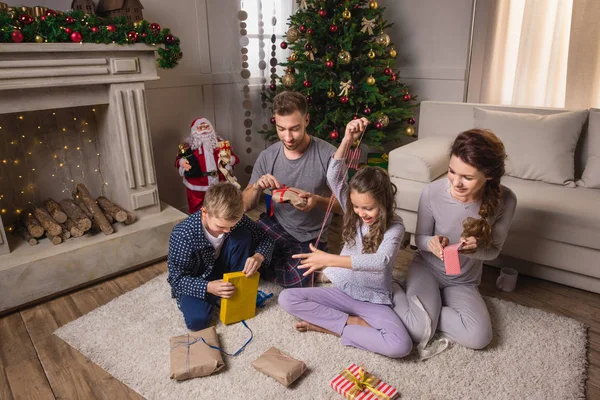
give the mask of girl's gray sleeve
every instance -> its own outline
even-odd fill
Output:
[[[346,208],[346,201],[348,194],[348,185],[346,173],[346,164],[344,160],[338,160],[332,157],[329,163],[327,174],[327,180],[328,184],[331,189],[333,194],[340,204],[345,214],[347,212]]]
[[[499,213],[492,226],[492,243],[490,247],[477,249],[474,253],[463,254],[467,257],[480,260],[492,260],[498,257],[508,234],[515,212],[517,201],[516,197],[512,191],[509,191],[505,197],[502,208]]]
[[[429,242],[435,233],[435,221],[431,207],[429,192],[429,184],[423,191],[420,197],[418,209],[416,230],[415,235],[415,241],[416,245],[420,251],[430,252],[428,245]]]
[[[375,253],[351,255],[352,270],[360,271],[379,272],[385,272],[390,265],[394,263],[401,246],[401,242],[403,238],[405,230],[403,223],[401,222],[391,226],[384,235],[383,240]]]

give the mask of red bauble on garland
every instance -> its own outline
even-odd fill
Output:
[[[29,15],[27,14],[23,14],[19,16],[19,20],[22,24],[27,25],[33,22],[33,18]]]
[[[307,34],[312,35],[314,34],[314,29],[312,28],[308,28],[306,32]]]
[[[75,19],[73,17],[69,16],[65,18],[65,22],[68,24],[71,24],[75,22]]]
[[[340,102],[343,104],[345,104],[349,102],[349,98],[346,96],[341,96],[340,98]]]
[[[329,60],[327,60],[325,64],[326,67],[330,69],[334,67],[334,65],[335,65],[333,61]]]
[[[91,29],[92,34],[93,33],[97,33],[99,32],[99,28],[95,26],[94,25]]]
[[[70,36],[71,41],[76,43],[80,43],[81,42],[83,38],[81,34],[82,33],[76,32],[72,32]]]
[[[48,9],[46,12],[46,16],[50,16],[55,17],[57,16],[57,12],[51,9]]]
[[[14,30],[11,34],[11,38],[14,43],[19,43],[23,41],[24,40],[24,36],[22,32],[19,30]]]
[[[410,93],[409,95],[408,93],[403,96],[404,101],[408,101],[412,99],[411,98]]]
[[[323,9],[320,9],[318,13],[320,16],[324,18],[327,17],[327,10]]]
[[[309,88],[312,86],[312,82],[308,80],[305,80],[303,83],[304,87]]]
[[[329,31],[332,33],[336,33],[338,30],[338,26],[334,24],[333,24],[329,27]]]
[[[161,28],[159,24],[157,23],[151,23],[150,25],[150,29],[154,32],[152,33],[157,33],[159,32]]]
[[[46,15],[42,15],[40,18],[40,20],[45,21],[46,19]]]
[[[171,44],[175,41],[175,37],[172,35],[169,35],[165,36],[165,43],[167,44]]]
[[[139,37],[138,35],[139,34],[134,31],[131,31],[127,33],[127,40],[131,42],[133,42],[137,41]]]
[[[306,32],[306,28],[305,25],[300,25],[298,29],[303,33]]]
[[[339,132],[338,134],[337,130],[334,130],[330,132],[329,137],[332,140],[337,140],[339,137]]]
[[[65,29],[65,33],[67,33],[69,35],[73,32],[71,28],[65,28],[64,31]]]
[[[115,25],[109,24],[111,25],[107,25],[106,28],[109,31],[114,33],[117,30]]]

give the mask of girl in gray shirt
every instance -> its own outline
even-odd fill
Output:
[[[401,219],[395,215],[394,188],[386,172],[380,168],[368,167],[360,169],[348,184],[344,159],[345,152],[368,124],[367,119],[353,120],[347,125],[345,136],[328,168],[327,179],[332,191],[344,210],[344,225],[342,235],[344,246],[339,256],[318,250],[311,245],[312,253],[293,256],[302,259],[301,269],[306,270],[304,276],[326,267],[324,272],[333,284],[333,288],[297,288],[284,290],[279,296],[279,303],[284,310],[303,320],[295,325],[298,331],[312,330],[340,336],[343,344],[360,348],[395,358],[405,357],[412,350],[412,341],[401,321],[392,308],[392,271],[404,232],[404,226]]]
[[[478,289],[481,279],[483,261],[495,259],[500,253],[512,221],[517,201],[513,192],[499,183],[505,171],[504,164],[506,156],[503,144],[492,132],[474,129],[459,134],[452,145],[447,179],[441,179],[428,185],[421,194],[418,211],[416,234],[417,253],[410,266],[406,289],[394,283],[394,309],[405,325],[414,341],[419,343],[418,347],[422,357],[426,358],[435,355],[424,348],[437,328],[450,339],[466,347],[480,349],[488,345],[492,337],[492,331],[489,313]],[[463,243],[462,248],[459,252],[460,270],[459,275],[447,275],[443,259],[443,248],[454,243]],[[448,343],[446,339],[435,353],[443,350]]]

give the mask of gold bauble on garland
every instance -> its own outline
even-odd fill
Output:
[[[294,75],[288,72],[288,73],[285,74],[282,79],[282,82],[284,86],[289,88],[295,84],[295,79]]]
[[[38,35],[36,35],[35,38],[35,42],[38,43],[42,43],[44,42],[44,38],[42,36]]]
[[[336,94],[333,90],[329,90],[327,93],[327,97],[330,98],[330,99],[335,97],[336,95]]]
[[[351,55],[348,51],[344,50],[343,50],[339,53],[338,54],[337,59],[340,64],[344,64],[346,65],[350,63],[352,59]]]
[[[405,132],[408,136],[413,136],[415,134],[415,130],[414,127],[409,125],[410,126],[406,127]]]
[[[389,52],[389,56],[393,58],[396,58],[397,54],[397,50],[396,52],[395,48],[391,48]]]
[[[375,38],[375,42],[379,45],[386,47],[390,44],[390,39],[389,35],[386,34],[382,32],[382,33]]]
[[[376,82],[375,78],[372,75],[367,78],[366,82],[369,86],[373,86]]]
[[[350,19],[351,17],[351,12],[346,8],[342,13],[342,17],[345,19]]]
[[[286,38],[288,42],[293,43],[299,38],[300,34],[300,32],[294,27],[290,27],[286,33]]]
[[[371,48],[367,54],[368,58],[371,59],[375,58],[376,54],[375,53]]]
[[[370,9],[373,9],[374,10],[378,8],[378,3],[375,1],[371,1],[369,5]]]

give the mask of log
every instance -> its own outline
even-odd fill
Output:
[[[83,211],[70,199],[64,199],[60,201],[60,205],[63,211],[67,214],[68,218],[72,220],[80,231],[85,232],[89,230],[92,225],[91,221]]]
[[[29,245],[34,246],[32,245],[37,245],[38,243],[37,239],[33,237],[27,229],[23,226],[18,226],[16,231],[20,234],[23,239],[29,243]]]
[[[91,222],[91,228],[89,231],[89,233],[94,235],[100,232],[100,228],[97,222],[93,217],[86,205],[84,203],[82,198],[76,198],[75,202],[77,205],[88,217]]]
[[[104,215],[111,224],[114,223],[114,219],[112,215],[107,213],[107,212],[102,213],[104,214]]]
[[[53,236],[58,236],[62,231],[61,227],[50,215],[45,209],[40,207],[36,207],[33,211],[35,217],[46,231],[48,233]]]
[[[65,241],[71,237],[71,234],[69,230],[66,225],[62,224],[61,225],[62,231],[60,235],[59,235],[63,241]]]
[[[48,233],[46,233],[47,238],[50,240],[53,245],[57,245],[62,243],[62,240],[60,236],[54,236]]]
[[[77,225],[72,219],[68,218],[65,224],[70,233],[73,238],[81,237],[84,233],[84,231],[83,230],[78,228]]]
[[[47,199],[43,204],[46,209],[53,218],[54,220],[60,224],[64,223],[67,219],[67,215],[62,211],[58,203],[57,203],[52,199]]]
[[[103,233],[107,235],[114,233],[114,229],[108,220],[107,220],[99,206],[96,204],[95,200],[90,194],[87,188],[84,184],[80,183],[75,187],[79,196],[83,201],[98,224]]]
[[[99,205],[103,209],[105,213],[107,213],[113,217],[117,222],[124,222],[127,218],[127,212],[123,209],[105,197],[100,195],[97,200]]]
[[[37,219],[31,215],[26,214],[23,220],[23,224],[24,223],[27,230],[31,235],[31,236],[35,238],[39,238],[43,236],[44,232],[44,228],[42,227]]]
[[[129,225],[135,222],[136,220],[136,216],[133,212],[127,211],[127,218],[124,222],[125,225]]]

